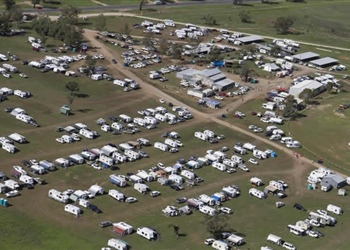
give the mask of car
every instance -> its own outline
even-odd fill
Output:
[[[215,240],[214,238],[209,238],[205,240],[204,243],[206,245],[212,245]]]
[[[142,150],[139,150],[138,153],[139,153],[141,157],[146,158],[148,158],[149,157],[147,153]]]
[[[31,163],[29,164],[34,165],[38,165],[38,161],[34,159],[32,159],[28,161]]]
[[[19,76],[23,78],[28,78],[28,76],[26,74],[22,73],[20,73]]]
[[[263,117],[259,120],[265,123],[270,123],[269,119],[265,117]]]
[[[220,151],[222,152],[226,152],[229,151],[229,148],[225,146],[223,147],[222,147]]]
[[[248,128],[250,130],[254,130],[258,128],[256,125],[249,125]]]
[[[245,117],[245,114],[239,111],[236,111],[235,114],[236,115],[243,117]]]
[[[134,197],[129,197],[124,201],[127,203],[133,203],[137,202],[137,199]]]
[[[236,169],[234,168],[229,168],[226,172],[230,174],[237,172],[236,171]]]
[[[110,221],[103,221],[99,223],[99,225],[102,229],[103,228],[107,227],[112,226],[112,222]]]
[[[315,232],[321,237],[324,237],[324,234],[321,232],[317,230],[312,230]]]
[[[239,168],[244,171],[247,172],[251,171],[248,169],[250,168],[248,168],[243,164],[239,164],[238,167]]]
[[[263,132],[263,129],[261,128],[257,128],[252,131],[255,133],[259,133]]]
[[[160,99],[159,102],[163,104],[164,102],[165,104],[165,100],[164,99]]]
[[[113,59],[110,61],[114,64],[117,64],[117,61],[114,59]]]
[[[306,232],[308,236],[312,237],[313,238],[318,238],[319,236],[320,235],[316,232],[312,230],[307,230]]]
[[[179,149],[177,148],[172,148],[168,151],[171,153],[175,153],[179,152]]]
[[[211,144],[214,144],[219,142],[218,139],[214,138],[210,138],[209,141]]]
[[[251,164],[258,165],[259,164],[257,160],[253,158],[251,158],[247,161],[250,162]]]
[[[168,81],[168,78],[164,77],[162,77],[159,79],[161,82],[165,82]]]
[[[219,140],[225,139],[225,136],[223,135],[219,135],[215,137]]]
[[[215,99],[221,100],[225,99],[221,96],[216,96],[218,95],[214,96]]]
[[[296,250],[296,247],[292,244],[288,242],[284,242],[282,245],[282,247],[287,249],[290,250]]]
[[[14,190],[7,192],[6,195],[7,198],[13,197],[19,195],[19,194],[18,190]]]
[[[90,204],[89,204],[88,208],[92,211],[96,213],[102,213],[102,212],[96,205]]]
[[[295,203],[293,207],[298,210],[302,211],[306,211],[306,210],[301,204],[297,203]]]
[[[15,108],[10,107],[6,107],[5,109],[4,107],[4,112],[8,113],[13,112],[11,111]]]
[[[195,183],[200,183],[204,181],[204,179],[200,177],[196,177],[194,180]]]
[[[227,207],[221,207],[220,206],[219,211],[226,214],[232,214],[233,212],[231,211],[233,210]]]
[[[97,170],[102,170],[102,167],[96,162],[95,162],[91,164],[91,167]]]
[[[182,186],[173,184],[174,185],[170,185],[170,188],[176,191],[179,191],[183,189],[183,187]]]
[[[156,197],[160,195],[161,193],[158,191],[151,191],[150,194],[151,197]]]
[[[176,202],[179,204],[184,203],[188,200],[187,199],[186,197],[180,197],[176,199]]]

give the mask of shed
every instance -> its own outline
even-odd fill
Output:
[[[291,57],[297,60],[297,61],[301,61],[303,62],[313,60],[319,58],[319,54],[317,54],[313,52],[304,52],[306,53],[296,54],[298,55],[294,55]]]
[[[261,36],[253,35],[249,36],[246,36],[238,38],[235,39],[245,44],[253,43],[256,42],[260,42],[264,40]]]
[[[290,87],[289,92],[289,94],[293,95],[294,97],[299,98],[300,93],[304,91],[302,90],[308,89],[312,90],[313,93],[318,93],[318,94],[325,90],[326,88],[324,85],[314,80],[307,80],[303,81]]]
[[[60,113],[66,115],[70,115],[71,114],[71,110],[69,106],[67,105],[63,105],[60,109]]]
[[[176,77],[182,79],[189,80],[193,77],[191,76],[198,74],[200,71],[190,68],[188,69],[186,69],[182,71],[176,73]]]
[[[316,66],[321,67],[326,67],[331,65],[338,64],[338,60],[335,59],[330,57],[323,57],[325,58],[321,58],[316,60],[310,61],[310,63]]]
[[[321,182],[321,185],[324,185],[328,183],[334,188],[337,189],[344,187],[346,184],[346,180],[342,177],[339,175],[335,174],[331,174],[324,177]]]
[[[220,108],[221,103],[218,101],[214,100],[207,98],[209,99],[205,99],[205,102],[207,106],[208,107],[213,109]]]
[[[221,73],[220,69],[216,68],[212,68],[214,69],[207,69],[200,72],[199,71],[199,75],[211,78],[216,75],[221,74]]]
[[[225,79],[224,79],[214,82],[212,86],[219,91],[224,91],[232,88],[235,87],[235,82],[232,80],[227,78]]]

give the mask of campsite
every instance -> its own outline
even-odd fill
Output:
[[[35,48],[39,36],[24,23],[25,34],[16,36],[0,36],[0,52],[9,61],[0,61],[0,68],[5,63],[11,77],[0,75],[0,94],[5,98],[0,102],[0,219],[4,222],[0,233],[5,236],[0,245],[4,249],[102,249],[107,246],[117,249],[208,249],[231,243],[230,249],[263,249],[262,246],[279,249],[267,236],[273,234],[301,249],[347,249],[350,240],[346,237],[349,231],[348,191],[348,141],[346,140],[349,109],[347,109],[349,84],[345,78],[331,92],[325,89],[324,75],[334,76],[338,80],[346,73],[347,58],[320,53],[319,58],[330,56],[339,60],[336,66],[343,65],[345,69],[330,71],[328,65],[323,70],[295,63],[295,72],[282,78],[259,67],[255,62],[263,60],[267,66],[271,58],[277,63],[278,58],[255,51],[242,57],[258,74],[246,81],[239,74],[240,66],[235,70],[220,65],[218,68],[204,59],[191,54],[191,49],[185,48],[180,61],[160,53],[148,52],[141,43],[128,50],[123,43],[107,34],[93,30],[95,17],[78,20],[85,29],[82,50],[63,46],[61,41],[48,38],[46,42],[47,51]],[[196,6],[174,7],[178,11],[171,12],[166,8],[143,13],[151,18],[168,18],[164,23],[169,25],[162,34],[154,34],[192,48],[197,44],[187,37],[183,39],[167,34],[176,22],[176,29],[202,30],[189,22],[200,23],[197,11],[193,16],[188,15]],[[305,76],[312,76],[315,96],[307,100],[306,108],[298,111],[295,119],[282,117],[288,92],[280,89],[293,89],[299,99],[298,81],[304,81]],[[223,50],[220,52],[225,57],[238,59],[240,52],[251,45],[230,44],[223,38],[232,23],[219,21],[215,31],[203,36],[203,43],[222,38],[222,42],[213,42]],[[107,30],[119,33],[126,22],[130,25],[132,40],[143,42],[144,28],[137,29],[131,25],[144,23],[148,17],[107,17]],[[223,229],[213,233],[208,222],[224,218]],[[258,4],[255,20],[263,18],[265,6]],[[96,64],[92,73],[86,70],[90,54]],[[78,6],[94,6],[96,3],[80,0]],[[214,8],[226,15],[223,5],[211,5]],[[313,46],[304,47],[298,52],[315,51]],[[271,35],[270,28],[257,35]],[[236,31],[244,30],[248,24],[241,24]],[[17,116],[30,116],[35,123]],[[208,240],[214,236],[226,242]],[[308,231],[300,228],[313,223]],[[10,155],[8,146],[17,149]],[[201,62],[192,62],[192,58],[203,59]],[[117,20],[119,26],[109,28]],[[251,24],[252,33],[258,24]],[[325,237],[315,233],[317,228]],[[333,183],[341,179],[341,186]],[[246,35],[241,39],[254,39]],[[207,7],[197,4],[204,11]],[[285,38],[296,39],[290,34]],[[271,13],[277,10],[271,5]],[[341,39],[336,45],[343,46]],[[204,50],[209,46],[198,47]]]

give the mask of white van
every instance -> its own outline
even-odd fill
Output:
[[[331,212],[335,214],[339,215],[343,214],[343,212],[342,208],[339,207],[331,204],[330,203],[327,207],[327,211]]]
[[[156,240],[157,238],[158,233],[154,230],[150,228],[146,227],[140,227],[139,229],[138,227],[136,233],[141,236],[149,240]]]
[[[216,240],[212,243],[212,247],[215,249],[220,250],[228,250],[229,248],[229,247],[228,243],[224,242],[225,241]]]

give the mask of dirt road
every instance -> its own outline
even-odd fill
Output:
[[[248,136],[254,139],[264,143],[280,150],[284,152],[290,156],[296,163],[304,167],[297,168],[294,170],[299,171],[303,171],[305,167],[309,167],[312,165],[315,167],[321,167],[320,165],[309,159],[302,157],[296,158],[294,151],[287,148],[282,145],[275,143],[267,139],[252,133],[224,120],[217,118],[222,112],[221,110],[213,114],[208,114],[204,113],[192,108],[188,108],[190,110],[197,120],[201,121],[206,122],[210,121],[230,128],[235,131]],[[179,105],[186,106],[185,104],[180,102],[174,98],[163,92],[159,89],[149,84],[130,71],[125,68],[122,64],[117,64],[112,66],[125,75],[129,78],[133,79],[140,84],[145,95],[148,95],[174,103],[175,105]],[[101,40],[97,40],[94,38],[96,35],[96,31],[89,30],[85,30],[84,35],[86,39],[90,41],[91,45],[98,48],[98,52],[106,56],[106,60],[110,61],[114,58],[118,58],[119,55],[114,51],[106,46]],[[240,101],[231,104],[229,108],[233,109],[237,106],[244,104]],[[249,98],[245,97],[246,102]],[[299,175],[299,172],[294,174]],[[253,93],[251,97],[255,96]]]

